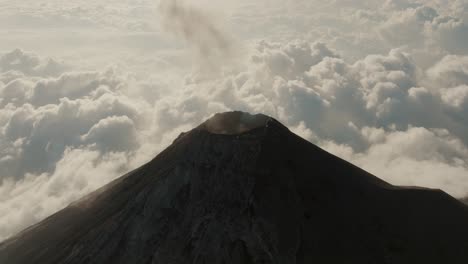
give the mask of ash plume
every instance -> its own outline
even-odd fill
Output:
[[[184,1],[178,0],[160,0],[159,12],[161,17],[161,22],[163,29],[167,32],[183,39],[193,48],[196,54],[196,61],[203,67],[209,67],[211,70],[233,56],[233,40],[222,29],[216,22],[214,18],[208,14]]]

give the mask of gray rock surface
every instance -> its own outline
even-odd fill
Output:
[[[236,112],[221,115],[180,136],[173,144],[149,163],[126,175],[12,238],[0,244],[0,264],[43,263],[161,263],[228,264],[273,263],[277,264],[308,263],[379,263],[452,263],[468,264],[468,207],[441,191],[418,188],[395,187],[328,153],[295,135],[275,120],[265,116],[250,116],[244,113]]]

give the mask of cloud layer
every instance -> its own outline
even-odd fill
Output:
[[[34,8],[8,0],[0,11],[9,13],[0,19],[8,32],[0,31],[2,37],[0,62],[0,240],[40,220],[100,186],[147,161],[174,140],[180,132],[190,129],[216,112],[238,110],[271,115],[305,138],[395,184],[423,186],[442,189],[457,197],[468,196],[468,1],[416,0],[361,1],[281,1],[277,0],[231,1],[214,6],[205,1],[118,1],[114,0],[86,1],[79,7],[51,0]],[[67,44],[52,42],[54,38],[74,40]],[[220,10],[226,21],[218,22]],[[37,52],[22,51],[21,45]]]

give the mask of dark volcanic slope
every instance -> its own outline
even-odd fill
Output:
[[[25,263],[209,263],[238,264],[261,263],[357,263],[361,264],[410,263],[468,263],[468,210],[466,206],[441,191],[411,188],[397,188],[330,154],[298,137],[276,121],[264,116],[252,117],[237,112],[218,116],[215,124],[207,123],[179,137],[174,144],[149,163],[63,210],[0,245],[0,263],[10,264]]]

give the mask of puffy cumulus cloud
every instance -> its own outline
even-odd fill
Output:
[[[2,136],[8,149],[12,149],[12,153],[17,153],[17,163],[10,166],[2,164],[2,175],[19,177],[25,173],[41,173],[52,169],[55,163],[60,160],[66,148],[72,146],[78,147],[84,144],[90,145],[94,144],[101,149],[109,151],[114,150],[131,150],[124,147],[136,141],[137,134],[135,131],[136,127],[144,122],[141,112],[144,104],[137,105],[126,98],[114,94],[106,93],[96,98],[83,98],[72,100],[65,97],[55,104],[49,104],[37,107],[31,104],[27,103],[10,111],[10,117],[4,125]],[[102,132],[114,128],[119,128],[103,140]],[[20,151],[16,150],[13,146],[20,147]]]
[[[360,153],[345,145],[339,145],[333,142],[322,142],[323,146],[328,150],[356,164],[386,180],[394,184],[409,186],[423,186],[433,188],[442,188],[447,192],[457,197],[466,197],[468,185],[468,163],[468,149],[465,144],[445,130],[441,129],[428,129],[420,127],[413,127],[400,131],[387,131],[376,128],[365,127],[359,130],[362,137],[370,143],[370,147]]]
[[[460,14],[461,6],[465,6],[468,4],[455,1],[458,7],[454,7],[454,3],[445,1],[445,6],[437,1],[387,1],[386,11],[390,14],[386,16],[385,22],[378,26],[378,30],[383,40],[392,45],[403,46],[410,48],[418,59],[421,64],[427,66],[437,60],[443,55],[450,54],[466,55],[468,51],[467,41],[468,31],[468,25],[466,12]]]
[[[4,81],[4,77],[7,80],[16,74],[25,74],[31,76],[56,76],[60,74],[66,70],[68,66],[61,62],[51,59],[44,60],[40,58],[36,55],[32,53],[27,53],[19,49],[12,50],[14,51],[6,53],[0,55],[0,69],[1,73],[0,80]]]
[[[458,86],[448,89],[446,89],[442,91],[442,99],[444,103],[450,107],[456,108],[454,109],[459,112],[465,113],[467,112],[462,110],[467,110],[468,104],[468,86],[466,85],[460,85],[462,86]]]
[[[0,216],[0,237],[4,238],[64,207],[72,201],[108,182],[115,177],[136,166],[154,154],[158,141],[154,140],[155,144],[148,144],[149,154],[140,148],[141,136],[147,131],[151,131],[151,104],[137,96],[129,97],[128,84],[132,82],[130,77],[111,69],[101,72],[85,72],[69,70],[65,67],[57,67],[63,72],[59,75],[53,74],[46,70],[49,60],[19,50],[15,50],[1,57],[0,73],[3,78],[0,87]]]
[[[454,54],[459,54],[466,55],[468,47],[467,40],[468,42],[468,24],[466,20],[458,18],[450,17],[438,17],[435,21],[431,26],[431,30],[435,40],[439,42],[441,47],[447,51]]]
[[[426,29],[438,15],[436,10],[427,6],[418,6],[420,7],[404,9],[402,11],[394,12],[381,28],[381,33],[385,39],[392,42],[392,44],[401,45],[421,45],[425,40],[424,36]]]
[[[0,236],[4,238],[36,222],[41,220],[79,198],[115,178],[118,173],[122,173],[126,171],[130,162],[129,157],[121,152],[108,153],[103,155],[97,151],[85,149],[67,149],[64,154],[61,160],[56,164],[56,168],[53,174],[44,173],[39,175],[27,174],[20,180],[16,180],[9,178],[3,180],[0,186]]]
[[[448,55],[441,60],[428,70],[428,74],[432,80],[437,82],[437,85],[441,86],[442,88],[447,87],[454,87],[459,85],[463,85],[468,83],[468,56],[464,56]]]
[[[61,98],[75,99],[92,96],[99,96],[102,92],[106,93],[106,89],[109,87],[115,91],[119,89],[119,80],[113,76],[112,72],[103,73],[91,72],[67,72],[56,78],[32,78],[28,77],[20,78],[15,78],[6,84],[0,92],[3,99],[1,103],[4,105],[10,104],[21,105],[27,102],[36,107],[44,106],[50,104],[57,104]]]
[[[137,139],[137,131],[134,122],[126,116],[113,116],[101,120],[96,124],[91,127],[87,134],[82,136],[82,141],[88,144],[95,144],[103,152],[131,151],[139,148],[139,143]]]
[[[339,57],[325,45],[319,42],[315,43],[311,46],[309,43],[302,41],[294,41],[283,45],[279,43],[270,43],[262,40],[256,47],[257,53],[252,56],[252,63],[266,67],[262,69],[259,69],[273,76],[278,76],[287,79],[295,78],[300,75],[309,70],[311,66],[315,65],[321,61],[325,57]]]
[[[468,123],[468,99],[467,95],[468,75],[468,56],[448,55],[443,58],[432,67],[428,69],[427,74],[429,77],[427,81],[432,83],[427,85],[430,86],[432,90],[440,96],[444,110],[450,117],[454,124],[450,126],[455,134],[462,138],[466,141],[467,137],[466,135],[467,131],[464,124]],[[460,126],[457,128],[453,128],[456,126]]]

